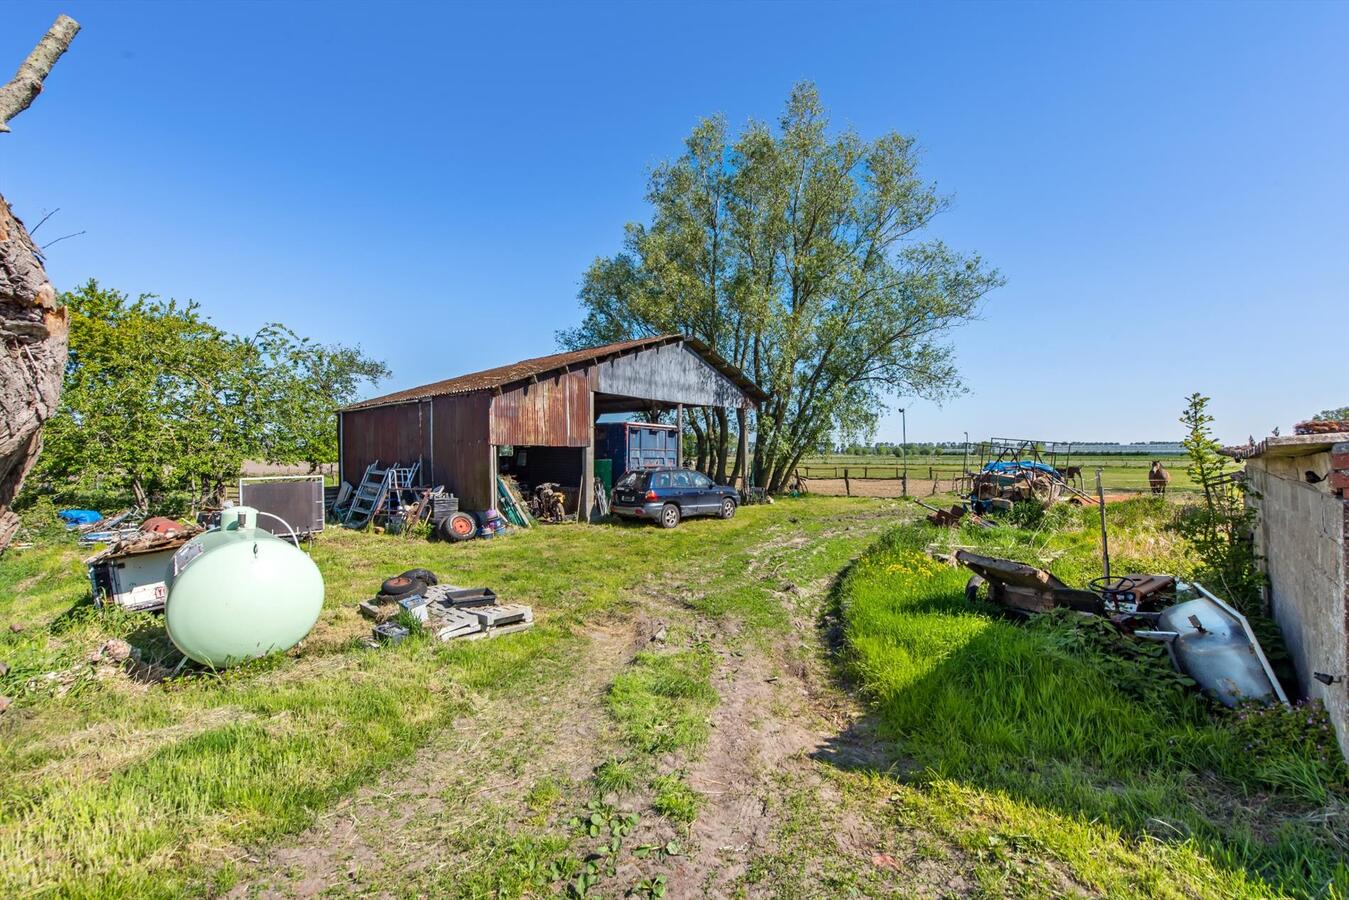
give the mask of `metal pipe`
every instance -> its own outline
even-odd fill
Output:
[[[1100,512],[1100,525],[1102,541],[1102,550],[1104,565],[1104,577],[1108,583],[1110,576],[1110,559],[1108,545],[1108,538],[1106,522],[1105,504],[1102,481],[1102,469],[1098,467],[1096,471],[1096,482],[1098,503]]]
[[[906,408],[900,408],[902,423],[902,432],[903,452],[902,456],[903,464],[903,483],[902,492],[904,496],[908,496],[907,477],[907,466],[908,458],[906,412]]]
[[[964,445],[962,462],[961,485],[963,489],[964,483],[964,479],[969,475],[968,466],[969,446],[968,435],[968,431],[964,431]]]

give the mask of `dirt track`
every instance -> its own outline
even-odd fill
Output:
[[[703,805],[688,831],[646,812],[628,845],[681,841],[686,850],[661,861],[627,856],[593,894],[617,897],[643,879],[663,875],[669,897],[740,896],[831,896],[839,885],[866,886],[866,893],[928,895],[969,890],[961,851],[916,828],[895,829],[884,800],[867,794],[868,773],[903,766],[874,738],[861,709],[833,680],[820,623],[833,575],[805,584],[791,583],[782,573],[841,541],[853,557],[896,520],[899,509],[867,506],[831,521],[825,531],[808,530],[791,519],[768,528],[747,562],[742,583],[764,585],[791,616],[791,631],[771,640],[741,630],[736,620],[706,618],[685,601],[705,581],[699,572],[684,572],[681,583],[651,582],[634,596],[634,615],[597,624],[568,682],[541,685],[513,706],[488,705],[461,720],[398,770],[388,772],[328,813],[311,830],[246,861],[231,898],[330,895],[433,895],[457,892],[455,874],[510,864],[478,836],[488,832],[530,841],[568,831],[563,821],[539,819],[530,788],[548,778],[584,794],[587,776],[618,747],[603,705],[607,685],[658,632],[687,633],[709,643],[715,660],[712,680],[720,701],[710,716],[711,736],[703,751],[659,763],[682,771]],[[471,771],[443,764],[450,760],[473,759]]]

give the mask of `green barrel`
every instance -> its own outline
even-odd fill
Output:
[[[323,603],[324,583],[316,564],[300,549],[256,527],[258,511],[249,507],[236,507],[222,511],[220,528],[199,535],[179,549],[170,562],[165,617],[168,636],[184,655],[198,662],[218,668],[291,648],[308,634],[316,622]]]
[[[613,487],[613,459],[597,459],[594,460],[594,475],[597,480],[604,485],[606,494],[612,491]]]

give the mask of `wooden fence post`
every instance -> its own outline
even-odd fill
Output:
[[[849,476],[849,469],[845,467],[843,471],[843,479],[845,483],[845,491],[847,496],[851,497],[851,492]]]

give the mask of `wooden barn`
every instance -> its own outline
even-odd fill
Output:
[[[345,407],[337,414],[341,478],[356,486],[371,462],[408,464],[421,460],[424,484],[442,485],[458,496],[463,510],[496,508],[496,477],[505,469],[526,483],[555,482],[573,489],[583,499],[583,520],[593,515],[596,422],[601,415],[675,408],[682,433],[683,408],[698,406],[749,410],[765,396],[744,374],[698,340],[677,334],[640,339],[536,358],[389,394]],[[739,451],[746,452],[744,434]]]

